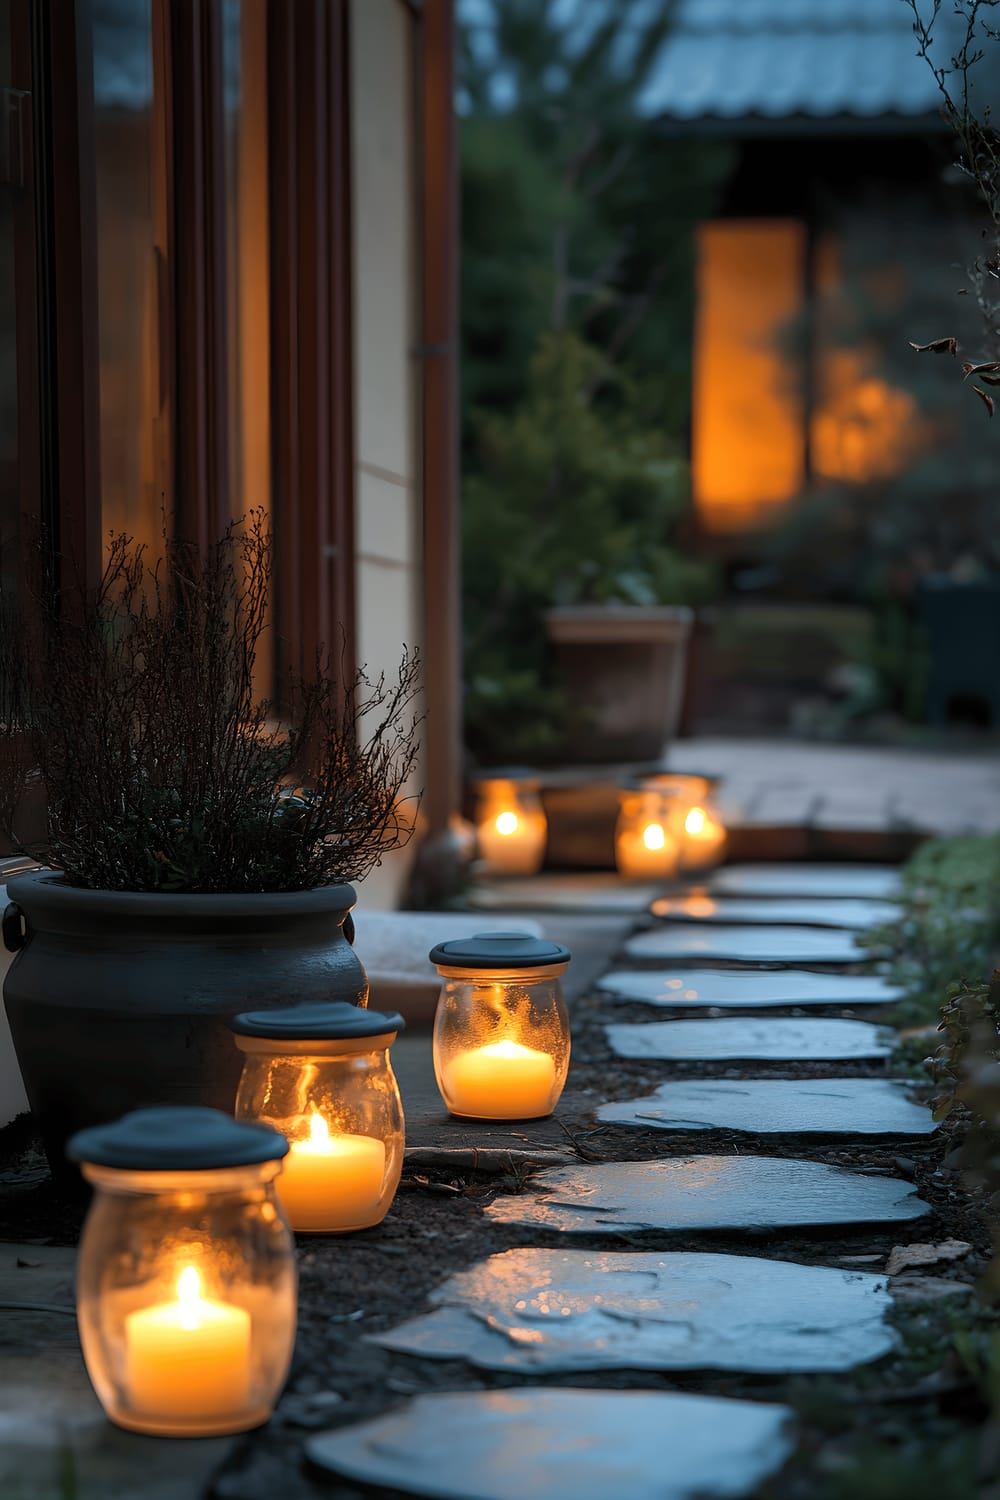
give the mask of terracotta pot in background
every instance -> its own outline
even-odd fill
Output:
[[[610,605],[562,606],[546,612],[547,637],[554,644],[560,669],[575,700],[592,718],[587,734],[580,736],[566,758],[586,762],[626,761],[659,758],[677,731],[684,692],[688,644],[694,612],[686,607]]]

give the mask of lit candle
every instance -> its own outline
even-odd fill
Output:
[[[484,1119],[524,1119],[551,1114],[555,1084],[555,1062],[550,1054],[530,1049],[508,1039],[454,1056],[446,1067],[443,1091],[450,1111],[455,1114]]]
[[[616,840],[616,862],[620,874],[629,878],[669,878],[675,873],[677,860],[675,840],[661,822],[650,821],[640,828],[620,827]]]
[[[506,808],[496,813],[492,813],[480,824],[478,834],[480,855],[494,872],[504,874],[528,874],[537,869],[544,843],[544,825],[539,829],[537,818],[527,819],[511,808]]]
[[[308,1139],[292,1141],[277,1186],[278,1194],[293,1229],[306,1232],[338,1232],[366,1227],[379,1221],[385,1171],[385,1145],[382,1140],[368,1136],[343,1133],[330,1134],[326,1121],[315,1113],[310,1122],[311,1135]]]
[[[535,778],[487,778],[481,782],[476,816],[478,852],[490,873],[501,875],[530,875],[537,872],[543,861],[547,829],[545,814],[539,796],[539,783]]]
[[[682,862],[686,868],[696,868],[716,863],[720,859],[726,840],[726,832],[723,826],[703,808],[698,806],[690,808],[685,817]]]
[[[202,1298],[199,1274],[194,1266],[187,1266],[178,1277],[176,1300],[129,1313],[125,1319],[125,1378],[130,1410],[147,1418],[190,1420],[198,1424],[238,1413],[249,1403],[251,1316],[240,1307]]]

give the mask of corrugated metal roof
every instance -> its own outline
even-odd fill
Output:
[[[794,116],[833,121],[838,118],[865,120],[888,116],[926,119],[940,111],[940,94],[927,62],[917,56],[911,13],[904,0],[680,0],[672,33],[665,44],[642,101],[643,112],[682,122],[755,120],[775,123]],[[951,50],[954,21],[946,5],[936,25],[942,55]]]

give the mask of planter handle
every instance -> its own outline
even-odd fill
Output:
[[[351,912],[348,912],[345,917],[342,929],[347,942],[353,947],[355,940],[355,926]]]
[[[16,902],[9,902],[5,908],[2,919],[2,935],[4,944],[8,951],[14,953],[18,951],[26,944],[26,931],[24,917],[22,910]]]

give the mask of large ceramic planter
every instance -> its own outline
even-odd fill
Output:
[[[4,983],[5,1007],[27,1095],[54,1169],[59,1169],[64,1141],[74,1131],[153,1104],[200,1104],[232,1112],[243,1061],[226,1023],[237,1012],[314,1001],[345,1000],[364,1007],[368,998],[368,979],[348,940],[355,891],[346,884],[300,893],[229,895],[166,895],[82,890],[67,886],[58,874],[42,871],[11,880],[3,937],[19,950]]]
[[[576,702],[587,709],[592,719],[586,735],[579,735],[574,758],[587,762],[622,761],[659,758],[677,730],[684,693],[688,642],[694,613],[687,608],[610,605],[551,608],[546,615],[546,631],[556,650],[559,667]]]

